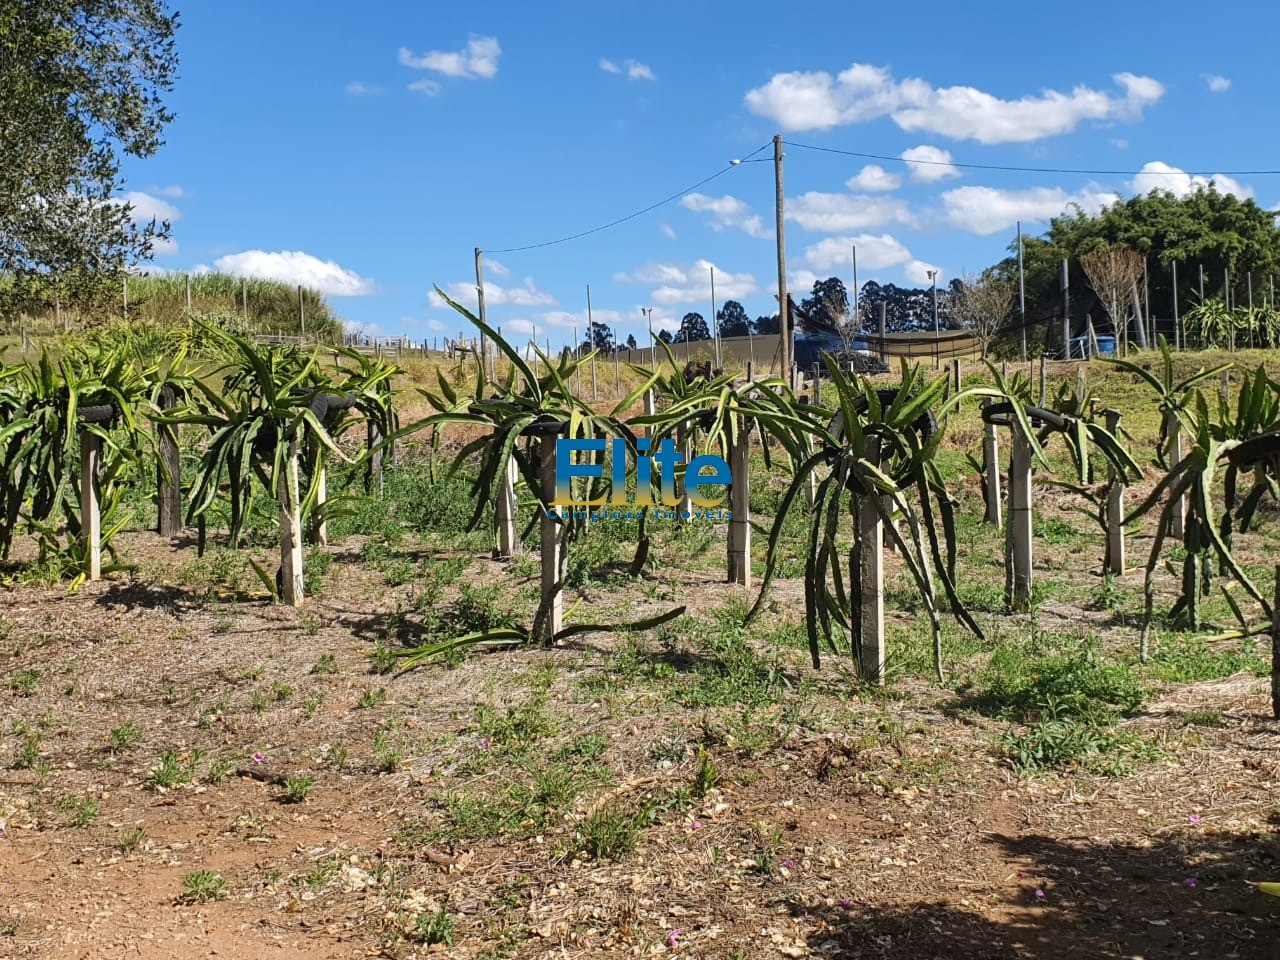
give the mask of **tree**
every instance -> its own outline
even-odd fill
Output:
[[[733,300],[727,300],[717,313],[717,321],[721,337],[740,337],[749,335],[751,323],[749,316],[740,302]]]
[[[711,339],[711,335],[705,320],[701,314],[696,312],[692,312],[684,314],[679,330],[674,338],[675,342],[687,342]]]
[[[1111,318],[1118,337],[1125,328],[1129,314],[1129,302],[1137,283],[1145,268],[1145,257],[1136,251],[1117,246],[1109,246],[1081,256],[1080,261],[1092,287],[1103,307]],[[1140,343],[1145,347],[1146,339],[1141,322],[1138,326]]]
[[[780,323],[778,315],[776,314],[769,316],[758,316],[752,323],[753,331],[756,335],[777,335],[780,331]]]
[[[663,343],[670,344],[673,342],[673,335],[669,330],[663,329],[657,333],[657,339]]]
[[[806,327],[828,328],[838,331],[849,324],[851,317],[851,309],[847,291],[842,281],[835,276],[824,280],[814,282],[810,296],[800,303],[798,313]]]
[[[168,236],[168,223],[134,224],[131,205],[120,201],[120,154],[141,158],[152,156],[162,143],[162,132],[174,115],[163,106],[162,96],[172,88],[178,63],[173,37],[179,21],[165,0],[44,0],[4,4],[0,11],[0,273],[10,278],[0,310],[16,310],[24,302],[47,295],[55,281],[68,298],[84,298],[110,280],[113,290],[120,271],[150,257],[156,241]]]
[[[1170,318],[1173,312],[1172,263],[1178,262],[1178,301],[1181,310],[1198,302],[1200,266],[1205,270],[1205,295],[1222,297],[1224,274],[1228,269],[1235,289],[1243,290],[1247,273],[1252,272],[1256,295],[1270,274],[1280,277],[1280,233],[1272,212],[1207,185],[1181,197],[1159,190],[1119,202],[1090,217],[1078,209],[1051,220],[1049,229],[1043,237],[1024,236],[1024,267],[1028,323],[1040,323],[1060,313],[1059,279],[1062,259],[1068,260],[1072,315],[1111,311],[1088,283],[1079,259],[1084,255],[1112,245],[1120,245],[1144,255],[1148,260],[1150,292],[1149,313]],[[1016,244],[1010,243],[1010,256],[995,266],[1000,276],[1018,282]]]
[[[626,349],[633,351],[637,349],[637,342],[634,334],[629,334],[626,341]]]
[[[609,326],[600,322],[593,321],[588,325],[587,338],[588,349],[595,349],[604,352],[612,352],[615,348],[614,336]]]
[[[967,274],[952,286],[951,312],[962,327],[968,328],[980,343],[983,357],[987,356],[989,347],[1007,320],[1014,301],[1015,289],[1011,282],[998,278],[989,271],[981,276]]]

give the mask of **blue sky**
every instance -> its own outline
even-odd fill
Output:
[[[474,305],[473,247],[494,251],[557,239],[623,217],[715,173],[780,134],[796,143],[936,162],[866,161],[788,145],[785,160],[788,268],[798,300],[816,277],[850,277],[850,245],[859,249],[859,279],[923,285],[930,266],[949,277],[980,269],[1002,256],[1019,218],[1032,234],[1072,202],[1089,209],[1158,184],[1179,191],[1197,189],[1205,179],[1169,170],[1223,172],[1273,167],[1274,10],[1268,4],[1164,5],[1158,17],[1136,4],[1081,3],[1065,8],[1002,3],[881,5],[838,3],[488,3],[223,0],[185,7],[179,38],[181,77],[171,102],[178,115],[158,156],[126,164],[127,189],[139,213],[170,215],[174,246],[159,253],[154,266],[170,270],[211,268],[309,283],[326,291],[341,316],[367,331],[420,337],[459,332],[462,320],[429,295],[434,282]],[[585,321],[587,283],[597,319],[646,340],[640,307],[652,306],[655,326],[673,327],[687,310],[710,314],[709,265],[716,267],[718,302],[736,296],[752,316],[776,311],[772,164],[746,163],[662,208],[580,240],[519,252],[488,252],[489,316],[509,333],[562,343]],[[1216,180],[1270,208],[1280,201],[1280,177],[1256,176]],[[1105,175],[1018,173],[951,168],[955,162],[1129,171]]]

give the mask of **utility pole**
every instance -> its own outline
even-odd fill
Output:
[[[486,324],[485,298],[482,253],[481,247],[474,248],[475,260],[476,285],[478,300],[478,317],[482,324]],[[482,373],[487,380],[489,374],[487,355],[487,337],[482,326],[480,337],[480,357]]]
[[[1021,358],[1024,362],[1027,358],[1027,321],[1025,301],[1025,290],[1023,256],[1023,244],[1020,221],[1017,221],[1017,230],[1018,264],[1019,286],[1019,294],[1021,349]]]
[[[859,293],[856,249],[856,245],[851,245],[853,278],[853,287],[852,318],[854,327],[861,331],[861,325],[859,320],[858,303]]]
[[[720,332],[716,310],[715,283],[714,266],[710,266],[710,284],[712,325],[714,356],[714,365],[717,370],[722,368]]]
[[[935,269],[926,271],[931,281],[932,293],[932,303],[933,323],[935,335],[935,369],[940,365],[940,334],[938,318],[937,287],[936,280],[938,271]]]
[[[783,154],[781,134],[773,137],[774,149],[777,264],[781,373],[784,378],[790,376],[790,329],[787,293],[784,218]]]

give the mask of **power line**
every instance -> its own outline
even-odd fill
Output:
[[[522,246],[484,251],[493,254],[517,252],[557,245],[597,233],[637,218],[677,199],[722,176],[745,162],[753,162],[749,159],[767,148],[772,144],[765,144],[740,159],[732,161],[717,172],[659,201],[628,215],[587,230],[557,239]]]
[[[928,165],[1011,172],[1058,174],[1075,174],[1105,176],[1167,175],[1176,176],[1255,176],[1280,174],[1280,170],[1245,170],[1207,171],[1185,170],[1122,170],[1038,167],[986,164],[954,161],[914,159],[845,150],[784,140],[785,145],[809,150],[866,159],[922,165]]]

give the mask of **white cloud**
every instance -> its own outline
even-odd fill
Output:
[[[852,269],[852,247],[856,246],[859,269],[877,270],[906,263],[912,259],[910,251],[899,241],[889,234],[861,234],[852,236],[830,237],[804,248],[801,261],[814,270],[824,271]]]
[[[484,270],[498,276],[506,276],[510,274],[510,269],[498,260],[494,259],[486,259],[484,262]]]
[[[570,330],[576,328],[581,336],[585,336],[588,323],[587,310],[576,311],[549,311],[540,315],[539,329],[554,327]],[[591,319],[598,323],[614,327],[632,320],[630,316],[625,317],[621,312],[609,309],[594,309],[591,313]]]
[[[485,307],[504,306],[534,307],[541,306],[553,306],[557,304],[555,297],[549,293],[538,288],[532,277],[526,277],[521,285],[509,287],[486,281],[485,286]],[[469,308],[476,303],[477,292],[474,282],[459,281],[445,285],[445,291],[450,298]],[[436,307],[448,307],[432,290],[428,297]]]
[[[759,215],[754,214],[747,203],[730,195],[716,198],[699,193],[691,193],[681,199],[681,206],[696,212],[711,214],[711,228],[719,232],[727,227],[738,228],[752,237],[761,238],[769,236]]]
[[[345,93],[352,96],[371,95],[376,95],[385,92],[381,86],[360,81],[350,81],[344,89]]]
[[[356,296],[374,293],[374,282],[332,261],[326,261],[300,251],[267,252],[259,250],[250,250],[221,257],[214,262],[214,268],[219,272],[242,276],[275,280],[291,284],[300,284],[330,296]]]
[[[912,179],[921,182],[935,182],[948,178],[961,176],[960,170],[953,164],[951,153],[944,149],[928,145],[921,145],[904,151],[901,155],[902,159],[908,162]]]
[[[131,207],[130,216],[135,223],[145,223],[151,220],[177,222],[182,215],[180,210],[168,202],[150,194],[138,191],[131,191],[124,194],[120,199]]]
[[[429,319],[425,321],[426,328],[441,333],[447,332],[447,326],[441,321],[433,319]]]
[[[433,97],[439,95],[443,90],[443,86],[439,83],[426,77],[412,82],[408,85],[408,89]]]
[[[175,199],[189,198],[192,195],[184,188],[178,185],[169,185],[171,186],[153,187],[148,188],[148,192],[154,195]]]
[[[632,60],[626,60],[627,75],[630,79],[637,80],[645,80],[656,81],[657,77],[648,65]]]
[[[904,267],[904,275],[909,282],[919,286],[930,285],[929,271],[937,271],[937,281],[940,288],[944,285],[944,274],[938,266],[921,260],[913,259]]]
[[[177,241],[171,238],[158,238],[153,241],[152,252],[154,256],[176,256],[179,252],[179,245]]]
[[[627,59],[621,65],[610,59],[601,57],[598,62],[599,68],[605,72],[616,75],[626,74],[629,79],[640,80],[656,81],[657,77],[649,66],[633,59]]]
[[[659,228],[665,236],[671,239],[677,239],[677,234],[673,227],[664,222],[659,224]]]
[[[803,268],[788,272],[788,283],[789,291],[794,298],[799,299],[801,294],[806,294],[812,290],[814,284],[825,277],[821,277],[813,271]]]
[[[759,291],[754,275],[747,273],[735,274],[724,270],[703,258],[689,266],[677,264],[650,262],[630,273],[615,273],[613,279],[618,282],[656,285],[650,295],[653,302],[660,305],[704,304],[709,306],[711,290],[710,271],[715,268],[715,286],[718,303],[730,299],[742,299]]]
[[[1077,206],[1087,214],[1094,214],[1120,199],[1118,195],[1091,184],[1071,194],[1061,188],[1039,187],[1017,190],[1008,190],[979,186],[965,186],[942,193],[945,220],[953,227],[982,235],[988,235],[1013,226],[1018,221],[1044,221],[1061,214],[1072,206]]]
[[[870,164],[863,167],[861,171],[846,182],[846,187],[852,190],[879,192],[896,190],[901,186],[902,180],[900,176],[889,172],[879,165]]]
[[[1226,92],[1231,86],[1232,81],[1228,78],[1220,75],[1210,74],[1204,74],[1203,76],[1210,91],[1216,93]]]
[[[1165,91],[1163,85],[1151,78],[1120,72],[1112,77],[1121,90],[1113,94],[1078,85],[1068,94],[1050,90],[1009,101],[969,86],[936,88],[921,78],[895,79],[887,68],[855,63],[834,77],[826,71],[780,73],[745,95],[746,106],[754,112],[771,119],[787,130],[812,130],[868,121],[888,116],[903,130],[931,132],[955,139],[971,139],[983,143],[1026,142],[1072,131],[1083,122],[1140,119],[1143,109],[1159,100]]]
[[[1218,174],[1208,177],[1188,174],[1181,169],[1160,161],[1152,161],[1145,164],[1130,185],[1136,194],[1144,195],[1155,190],[1164,190],[1183,198],[1198,190],[1212,187],[1219,193],[1232,195],[1244,200],[1254,197],[1253,189],[1228,176]]]
[[[787,200],[786,217],[808,230],[835,232],[873,228],[893,223],[911,224],[915,221],[907,204],[896,198],[861,195],[809,192]]]
[[[498,74],[498,63],[502,50],[496,37],[472,36],[463,50],[450,52],[434,50],[417,57],[407,48],[399,49],[399,62],[406,67],[429,70],[453,78],[492,78]]]

